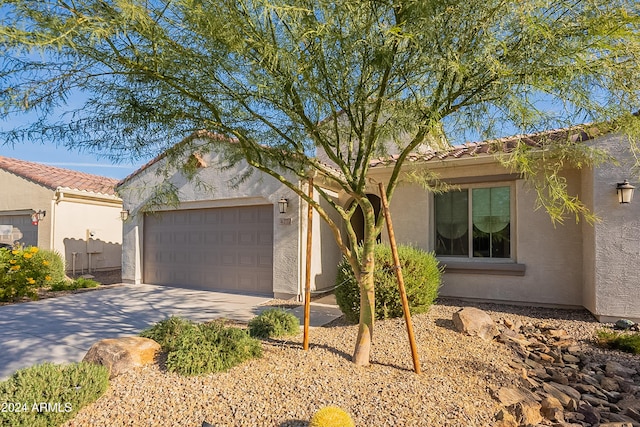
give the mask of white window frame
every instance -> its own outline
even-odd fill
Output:
[[[516,181],[499,181],[495,182],[483,182],[455,185],[451,191],[468,190],[468,212],[469,230],[473,230],[473,220],[472,209],[473,199],[472,190],[499,187],[509,187],[510,191],[510,258],[473,257],[473,233],[469,231],[468,242],[469,252],[468,256],[436,255],[437,259],[444,262],[448,261],[457,262],[488,263],[515,263],[517,259],[516,248],[517,225],[516,218]],[[430,235],[429,239],[431,250],[435,252],[436,225],[435,220],[435,194],[432,193],[430,199],[431,208],[430,213],[431,218],[430,223]]]

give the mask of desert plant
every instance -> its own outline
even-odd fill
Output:
[[[13,300],[26,296],[35,299],[37,298],[37,289],[41,287],[51,285],[64,280],[64,264],[60,255],[52,251],[40,250],[36,247],[18,247],[11,249],[0,249],[0,300],[6,301]]]
[[[599,345],[606,348],[615,349],[635,354],[640,354],[640,334],[636,333],[625,333],[606,330],[604,329],[596,331],[596,338]]]
[[[87,363],[79,363],[64,365],[45,363],[20,370],[15,373],[7,380],[0,383],[0,401],[5,405],[0,412],[0,425],[16,427],[44,427],[57,426],[72,418],[83,407],[97,400],[107,389],[109,376],[108,369],[103,366]]]
[[[149,328],[142,331],[139,335],[142,337],[149,338],[157,342],[165,352],[170,352],[176,349],[180,338],[184,332],[194,327],[193,322],[176,316],[172,316],[155,324]]]
[[[171,317],[158,323],[142,332],[141,336],[155,340],[167,354],[166,366],[169,371],[189,376],[221,371],[226,370],[245,361],[262,355],[262,351],[259,341],[250,337],[246,331],[233,327],[227,327],[220,321],[198,324],[179,317]]]
[[[300,330],[300,324],[298,318],[291,313],[285,310],[277,308],[272,308],[264,311],[250,321],[248,325],[250,335],[254,337],[263,338],[271,338],[297,334]]]
[[[355,424],[351,417],[347,412],[336,406],[329,406],[321,409],[314,414],[309,423],[309,427],[355,427]]]
[[[441,280],[442,270],[433,254],[410,246],[400,246],[398,250],[405,286],[411,314],[419,314],[427,311],[437,297]],[[391,248],[387,245],[378,244],[375,248],[374,253],[376,269],[374,273],[375,298],[375,313],[376,319],[382,319],[399,317],[403,315],[402,307],[395,270],[392,259]],[[335,293],[337,303],[347,319],[353,322],[358,322],[360,310],[360,291],[358,283],[348,262],[344,258],[338,266],[338,272],[336,280],[337,287]]]

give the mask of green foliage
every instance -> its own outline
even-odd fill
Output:
[[[225,152],[215,164],[226,169],[242,161],[271,176],[305,199],[306,195],[298,181],[317,171],[325,183],[314,187],[326,204],[306,198],[332,230],[338,245],[355,266],[359,259],[348,250],[359,243],[349,219],[355,210],[341,206],[337,200],[352,199],[364,210],[365,243],[380,234],[383,223],[375,219],[366,193],[371,160],[394,153],[385,190],[390,201],[409,154],[424,147],[440,151],[448,149],[448,141],[463,143],[470,137],[488,139],[509,133],[528,133],[588,121],[602,123],[629,113],[619,129],[640,135],[640,116],[631,115],[640,108],[640,4],[637,0],[417,1],[316,0],[214,1],[188,0],[89,0],[77,2],[14,0],[3,3],[0,39],[4,51],[0,85],[0,119],[11,119],[16,112],[36,113],[30,125],[0,130],[1,141],[50,140],[120,160],[163,154],[163,161],[156,164],[159,186],[137,186],[125,181],[118,190],[121,195],[132,192],[152,209],[163,203],[177,204],[181,179],[191,179],[204,189],[207,184],[188,159],[195,153]],[[541,169],[550,178],[536,181],[535,192],[556,222],[564,216],[589,214],[551,167]],[[550,159],[564,169],[594,163],[594,150],[573,140],[582,130],[576,130],[560,140],[543,144],[564,146],[573,153]],[[86,102],[59,120],[59,112],[79,92],[87,93]],[[524,156],[509,165],[528,179],[537,179]],[[514,144],[495,143],[490,152],[512,151]],[[336,188],[344,192],[337,198],[322,188]],[[246,178],[248,172],[240,172],[232,184]],[[634,144],[637,167],[640,149]]]
[[[9,301],[24,297],[37,298],[36,289],[64,281],[64,264],[59,254],[52,251],[40,250],[36,247],[18,247],[12,249],[0,248],[0,301]]]
[[[408,300],[411,314],[419,314],[427,311],[437,297],[440,284],[442,271],[434,255],[413,247],[400,245],[398,251]],[[403,314],[397,279],[392,259],[391,248],[387,245],[378,244],[374,250],[375,267],[374,282],[376,295],[375,306],[376,319],[381,319],[401,317]],[[345,259],[339,264],[336,281],[337,287],[335,293],[337,303],[347,319],[353,322],[358,322],[360,310],[360,288],[349,264]]]
[[[297,334],[300,330],[300,323],[297,317],[284,309],[272,308],[264,311],[250,321],[248,325],[250,335],[254,337],[263,338],[271,338]]]
[[[224,371],[245,361],[254,358],[261,357],[262,353],[260,342],[249,336],[247,332],[239,328],[227,327],[220,321],[198,324],[175,316],[164,320],[141,332],[140,336],[152,339],[160,344],[162,348],[167,354],[166,366],[169,371],[188,376],[199,375],[214,372]]]
[[[606,348],[616,349],[635,354],[640,354],[640,334],[636,333],[624,333],[606,330],[603,329],[596,332],[596,336],[598,344]]]
[[[349,414],[341,408],[333,406],[329,406],[321,409],[314,414],[309,423],[309,427],[355,427],[355,423]]]
[[[80,363],[65,365],[57,365],[46,363],[17,371],[7,380],[0,383],[0,402],[10,405],[15,405],[8,411],[0,411],[0,425],[10,427],[47,427],[58,426],[73,418],[80,409],[98,399],[107,390],[109,373],[106,367],[89,363]]]
[[[91,279],[80,277],[74,280],[65,280],[54,284],[49,288],[53,291],[61,291],[74,290],[88,288],[95,288],[101,284]]]

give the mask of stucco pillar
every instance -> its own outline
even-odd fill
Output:
[[[636,193],[634,200],[629,204],[619,204],[616,193],[616,185],[626,179],[639,188],[638,174],[633,172],[633,157],[629,150],[629,144],[625,137],[618,135],[608,135],[593,142],[598,146],[605,149],[619,161],[618,165],[606,164],[595,169],[589,180],[593,186],[592,199],[592,209],[600,219],[593,227],[591,238],[587,237],[590,245],[585,245],[585,268],[590,275],[585,282],[585,305],[599,320],[607,322],[621,318],[626,318],[636,321],[640,321],[640,269],[638,265],[640,261],[640,193]]]

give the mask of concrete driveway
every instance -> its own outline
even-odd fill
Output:
[[[265,308],[258,305],[270,300],[266,297],[201,291],[150,285],[120,285],[108,289],[91,291],[38,301],[0,307],[0,380],[10,376],[15,370],[46,361],[58,363],[81,361],[93,343],[101,339],[137,334],[149,325],[173,315],[180,316],[196,321],[205,321],[223,317],[247,322]]]
[[[134,335],[150,325],[173,315],[197,321],[206,321],[222,317],[235,320],[248,321],[267,308],[259,305],[271,299],[266,297],[193,290],[150,285],[117,285],[108,289],[92,291],[26,303],[0,306],[0,380],[6,379],[16,370],[46,361],[60,363],[80,361],[92,345],[100,339]],[[337,307],[318,303],[312,310],[311,326],[319,326],[341,315]],[[300,319],[303,314],[302,306],[291,311]]]

